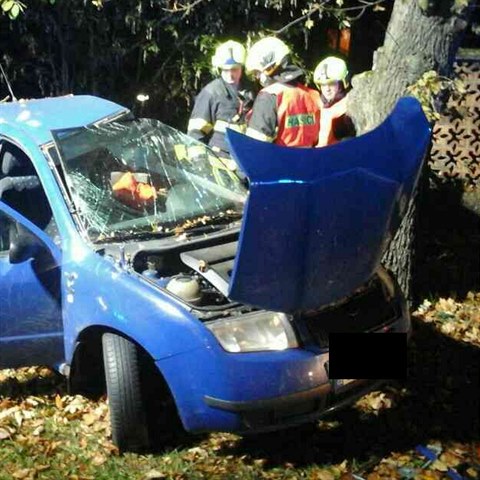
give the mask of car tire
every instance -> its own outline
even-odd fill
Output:
[[[149,447],[149,438],[141,385],[139,351],[136,345],[122,336],[112,333],[105,333],[102,338],[102,343],[107,393],[110,412],[111,426],[113,443],[118,447],[121,452],[127,451],[136,452],[143,451]]]

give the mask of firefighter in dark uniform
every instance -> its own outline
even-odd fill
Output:
[[[188,135],[209,145],[221,158],[230,159],[229,147],[225,137],[226,129],[229,128],[244,133],[246,128],[246,115],[253,102],[253,95],[250,89],[246,89],[242,79],[243,68],[245,61],[245,48],[238,42],[230,40],[218,46],[212,59],[212,66],[219,71],[220,77],[212,81],[203,88],[196,98],[188,125]],[[236,167],[234,162],[230,161],[231,169]]]
[[[351,137],[355,135],[355,130],[354,125],[351,119],[346,113],[347,100],[346,96],[349,84],[348,79],[348,71],[346,63],[343,59],[334,56],[330,56],[321,61],[314,70],[314,81],[320,91],[321,109],[321,114],[319,138],[317,146],[320,147],[333,144],[345,138]]]
[[[317,146],[320,117],[320,99],[319,92],[306,86],[304,82],[304,71],[292,63],[290,59],[290,50],[284,42],[274,37],[266,37],[255,43],[249,50],[246,61],[246,69],[256,76],[263,88],[259,93],[254,103],[246,134],[259,140],[275,143],[282,146],[305,147],[313,147]]]

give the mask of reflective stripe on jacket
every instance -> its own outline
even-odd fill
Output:
[[[260,95],[269,94],[275,96],[276,116],[276,132],[269,132],[272,123],[269,119],[263,118],[265,124],[262,129],[261,121],[262,117],[261,112],[256,115],[255,104],[251,121],[247,130],[247,134],[255,138],[266,141],[272,141],[277,144],[285,146],[308,147],[313,147],[317,145],[320,117],[320,97],[318,91],[309,88],[301,84],[275,83],[261,90]]]
[[[244,133],[246,128],[246,123],[234,123],[228,122],[221,120],[217,120],[215,123],[213,128],[215,132],[224,133],[226,133],[226,129],[229,128],[235,131],[242,133]]]
[[[211,147],[216,147],[227,155],[229,150],[225,137],[226,128],[232,128],[237,129],[242,132],[245,130],[244,115],[240,115],[242,107],[237,88],[225,83],[222,78],[217,78],[209,83],[201,90],[196,99],[188,125],[188,134],[194,138],[207,144]]]

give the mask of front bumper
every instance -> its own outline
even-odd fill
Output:
[[[311,389],[280,397],[247,402],[236,402],[221,400],[206,396],[205,403],[212,407],[236,413],[240,416],[244,428],[236,433],[247,433],[252,432],[259,433],[273,431],[286,428],[321,419],[326,416],[353,403],[367,393],[380,387],[386,380],[381,380],[358,380],[346,390],[337,394],[333,392],[332,382],[327,383]]]
[[[191,432],[220,431],[241,432],[260,432],[280,429],[319,419],[355,401],[369,391],[380,386],[385,380],[358,380],[338,391],[334,390],[332,380],[328,378],[326,364],[329,359],[328,351],[312,351],[304,349],[294,349],[280,352],[233,354],[207,349],[201,349],[157,362],[157,366],[164,376],[171,390],[184,428]]]
[[[318,419],[354,401],[369,391],[378,387],[385,380],[358,380],[339,389],[333,389],[333,382],[328,375],[329,350],[325,340],[313,326],[316,320],[328,322],[332,320],[332,312],[327,309],[325,319],[323,311],[303,319],[303,333],[297,331],[305,347],[274,352],[238,353],[226,353],[211,335],[205,339],[206,347],[159,361],[157,365],[170,387],[185,429],[192,432],[211,431],[256,432],[275,430]],[[357,318],[357,322],[364,322],[362,330],[385,334],[389,332],[401,332],[410,335],[411,329],[410,317],[402,295],[398,292],[394,297],[389,308],[384,308],[385,319],[377,317],[377,328],[368,328],[370,315],[378,315],[379,309],[366,308],[364,291],[339,309],[346,308],[344,314],[351,314],[350,309],[366,311],[366,315]],[[378,291],[372,287],[373,299],[377,298]],[[306,340],[305,333],[310,340]]]

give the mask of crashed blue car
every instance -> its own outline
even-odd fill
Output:
[[[205,146],[156,120],[135,118],[127,108],[89,95],[0,103],[0,369],[45,363],[66,376],[72,390],[94,395],[107,391],[110,408],[113,440],[121,450],[141,451],[180,427],[189,432],[219,431],[254,432],[273,430],[316,419],[373,388],[375,381],[328,378],[328,332],[410,332],[410,320],[405,300],[394,278],[381,265],[380,260],[408,205],[431,134],[419,104],[412,98],[403,98],[383,124],[366,135],[321,149],[291,149],[260,142],[229,130],[228,136],[235,160],[250,179],[249,191],[233,170]]]

